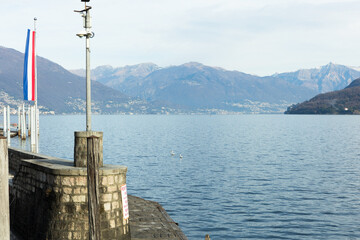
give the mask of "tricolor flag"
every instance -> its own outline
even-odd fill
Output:
[[[35,57],[36,56],[35,49],[35,31],[30,31],[32,30],[28,29],[27,36],[24,64],[23,83],[24,100],[31,101],[35,101],[35,85],[36,69],[35,62],[36,64]]]

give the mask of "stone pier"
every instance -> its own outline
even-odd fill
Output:
[[[36,154],[32,154],[19,150],[9,149],[10,163],[14,158],[14,165],[17,165],[17,169],[14,173],[10,194],[11,209],[11,225],[12,229],[25,239],[84,239],[88,239],[89,226],[88,222],[87,187],[87,172],[86,168],[74,167],[74,162],[61,159],[48,157],[41,155],[37,159]],[[130,239],[130,232],[128,220],[123,220],[121,191],[120,187],[126,184],[126,176],[127,168],[123,166],[105,165],[99,170],[100,180],[99,186],[100,190],[100,200],[101,234],[103,239]],[[27,154],[31,155],[33,159],[17,159]]]

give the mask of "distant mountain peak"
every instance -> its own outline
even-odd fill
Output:
[[[93,70],[98,69],[107,70],[111,70],[114,68],[110,65],[102,65],[97,67]]]
[[[338,64],[331,62],[330,62],[326,65],[319,68],[327,68],[331,69],[342,68],[348,68],[352,69],[351,68],[344,65]]]
[[[280,78],[289,82],[295,84],[299,86],[303,86],[316,91],[319,93],[323,93],[342,89],[349,85],[353,80],[360,77],[360,72],[349,67],[331,62],[326,65],[322,66],[318,68],[307,69],[303,69],[293,72],[282,73],[278,74],[274,74],[273,77]]]
[[[180,66],[190,67],[201,68],[205,66],[206,65],[201,64],[203,63],[193,62],[190,62],[183,64]]]
[[[114,68],[114,75],[121,75],[125,74],[126,75],[127,73],[132,75],[145,77],[146,76],[152,72],[157,70],[161,68],[157,65],[153,63],[139,63],[141,64],[131,65],[127,65],[123,67]]]
[[[201,69],[208,68],[215,69],[219,71],[230,71],[228,70],[227,70],[221,67],[218,67],[208,66],[198,62],[190,62],[180,65],[181,66],[191,68]],[[240,71],[236,71],[234,72],[238,72]]]
[[[154,63],[150,62],[144,62],[146,63],[142,63],[133,65],[127,65],[124,67],[129,67],[134,66],[132,67],[137,66],[142,67],[146,66],[147,67],[151,66],[154,67],[158,67],[158,65]]]

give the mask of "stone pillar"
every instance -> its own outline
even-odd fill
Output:
[[[94,136],[99,138],[99,156],[99,167],[103,167],[103,132],[87,131],[80,131],[75,133],[74,156],[74,166],[77,167],[87,167],[87,138],[91,136]]]

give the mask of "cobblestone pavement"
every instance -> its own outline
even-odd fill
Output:
[[[141,198],[129,195],[130,224],[131,238],[133,240],[157,239],[178,240],[186,240],[188,239],[181,230],[177,224],[170,217],[162,207],[159,203],[151,201],[145,200]]]

